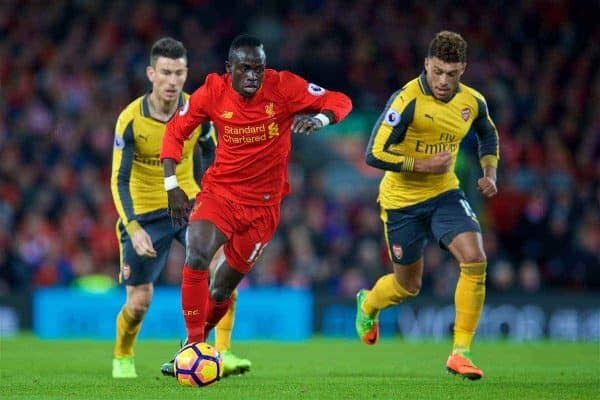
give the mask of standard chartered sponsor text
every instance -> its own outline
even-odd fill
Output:
[[[224,142],[236,144],[248,144],[253,143],[262,142],[267,140],[266,127],[263,123],[262,125],[239,127],[233,127],[226,124],[224,128],[224,133],[222,137]]]

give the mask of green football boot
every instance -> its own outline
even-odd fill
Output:
[[[121,356],[113,358],[113,365],[112,374],[113,378],[137,378],[137,374],[135,368],[134,360],[133,356]]]
[[[357,302],[355,326],[358,335],[362,342],[368,345],[372,345],[376,344],[379,338],[378,313],[374,316],[370,316],[362,310],[362,305],[369,291],[361,288],[356,295]]]
[[[165,376],[175,377],[175,370],[174,365],[175,359],[177,356],[180,350],[187,345],[187,339],[184,341],[180,341],[180,349],[176,352],[171,360],[167,362],[162,364],[160,368],[161,373]]]
[[[225,350],[220,352],[223,364],[223,378],[232,375],[240,375],[245,373],[249,371],[251,367],[251,360],[241,358],[232,353],[230,350]]]

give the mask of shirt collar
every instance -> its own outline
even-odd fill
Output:
[[[141,104],[141,111],[143,116],[148,118],[152,118],[150,111],[149,101],[149,97],[152,92],[153,91],[148,91],[143,97]],[[181,92],[178,101],[178,108],[182,107],[185,103],[183,92]]]

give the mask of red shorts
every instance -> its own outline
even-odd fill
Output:
[[[201,191],[196,198],[196,203],[188,221],[206,220],[212,223],[229,239],[223,246],[227,262],[237,271],[244,274],[250,271],[252,267],[272,237],[279,222],[280,214],[280,205],[260,206],[254,206],[239,204],[216,194],[205,191]]]

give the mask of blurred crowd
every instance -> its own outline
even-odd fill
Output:
[[[209,72],[223,71],[228,44],[237,33],[252,32],[264,40],[269,66],[292,70],[321,85],[346,92],[352,97],[356,114],[377,115],[393,91],[420,73],[428,42],[437,31],[451,29],[460,32],[469,42],[468,65],[463,81],[485,94],[500,134],[501,156],[498,197],[484,201],[474,187],[479,171],[473,134],[467,140],[457,171],[481,220],[489,263],[488,287],[492,292],[535,293],[545,289],[600,290],[600,65],[598,3],[582,1],[416,1],[334,0],[285,2],[252,0],[213,2],[200,0],[127,2],[82,0],[45,2],[9,0],[0,3],[0,295],[45,286],[74,284],[78,278],[95,274],[116,278],[120,264],[114,226],[117,218],[109,188],[114,123],[123,106],[150,89],[145,74],[150,44],[165,34],[183,41],[188,50],[190,71],[186,89],[191,92]],[[380,173],[361,161],[370,130],[349,127],[347,133],[295,139],[290,175],[294,193],[283,202],[281,227],[244,285],[299,285],[348,298],[390,269],[375,197]],[[423,290],[438,296],[452,296],[458,268],[449,255],[433,245],[426,247],[426,272]],[[178,285],[184,251],[175,245],[160,283]]]

